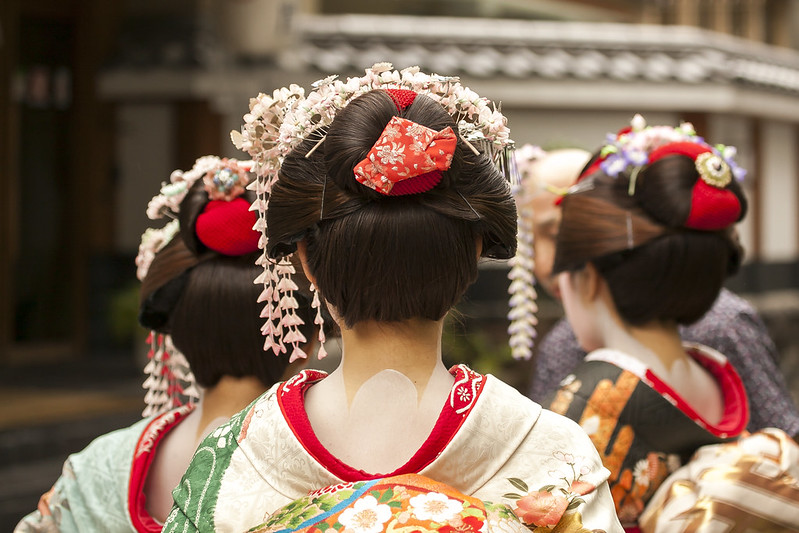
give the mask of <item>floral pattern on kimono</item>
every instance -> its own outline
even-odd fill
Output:
[[[628,531],[637,531],[637,522],[646,504],[664,480],[691,457],[700,446],[730,441],[743,433],[748,419],[748,407],[745,393],[740,377],[721,354],[701,345],[686,344],[687,352],[715,377],[723,393],[724,413],[719,423],[713,424],[704,419],[667,384],[629,355],[617,351],[605,349],[592,352],[576,370],[561,383],[561,388],[550,398],[549,409],[577,421],[589,436],[599,452],[604,465],[610,470],[609,485],[619,518]]]

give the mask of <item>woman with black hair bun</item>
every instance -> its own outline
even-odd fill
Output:
[[[453,78],[423,74],[416,68],[393,72],[388,65],[375,65],[361,78],[321,80],[307,97],[295,86],[253,99],[242,132],[232,136],[256,161],[267,261],[282,265],[297,255],[307,276],[342,332],[342,363],[330,374],[307,370],[262,396],[243,417],[248,422],[228,425],[230,438],[224,443],[205,441],[174,494],[175,506],[164,531],[327,531],[364,532],[434,530],[467,532],[549,530],[621,532],[605,481],[607,474],[587,436],[575,423],[541,408],[498,379],[458,365],[448,370],[442,362],[442,321],[477,276],[479,258],[509,259],[516,251],[516,211],[508,180],[495,163],[507,163],[508,132],[502,113]],[[266,282],[266,342],[280,342],[273,326],[282,322],[280,287],[289,284],[290,277],[281,275]],[[262,142],[264,138],[278,138],[276,145]]]
[[[250,210],[255,194],[244,189],[250,177],[251,163],[204,156],[188,172],[176,171],[147,208],[151,219],[172,219],[164,228],[145,231],[136,261],[141,282],[139,322],[152,331],[150,358],[147,368],[145,418],[136,424],[95,439],[86,449],[69,457],[61,477],[39,503],[39,510],[24,518],[14,531],[61,531],[160,532],[172,505],[171,490],[177,485],[198,444],[276,382],[288,378],[300,369],[276,351],[264,349],[257,298],[262,290],[252,282],[263,270],[257,265],[259,232],[252,230],[258,217]],[[298,274],[293,295],[305,338],[314,333],[308,281]]]
[[[578,422],[587,431],[610,473],[609,483],[621,522],[628,531],[693,531],[697,524],[715,521],[744,524],[753,502],[737,502],[734,509],[698,503],[689,513],[690,499],[717,493],[693,477],[689,485],[676,483],[674,494],[664,496],[670,484],[663,481],[705,445],[723,445],[743,436],[750,412],[741,378],[722,354],[706,346],[682,342],[677,326],[693,323],[712,307],[726,278],[737,271],[744,255],[733,226],[745,216],[747,204],[739,182],[745,173],[733,160],[734,148],[707,144],[688,123],[677,127],[649,126],[637,115],[632,125],[599,150],[561,200],[562,217],[556,245],[554,267],[566,314],[587,357],[544,404]],[[641,514],[660,487],[655,506],[692,493],[658,519],[661,510],[651,510],[644,521]],[[783,447],[787,455],[794,454],[788,436],[778,430],[769,430],[767,438]],[[793,523],[784,517],[773,522],[770,527]],[[761,507],[764,517],[770,512],[768,505]],[[728,488],[733,478],[725,475]]]

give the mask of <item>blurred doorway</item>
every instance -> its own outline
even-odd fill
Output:
[[[79,357],[85,349],[87,292],[86,266],[92,249],[103,246],[111,219],[104,214],[97,197],[110,185],[110,163],[107,154],[110,143],[102,117],[103,109],[94,96],[94,75],[107,49],[102,47],[114,16],[99,0],[79,1],[33,0],[4,0],[0,9],[0,77],[2,84],[0,91],[0,194],[4,203],[0,220],[0,364],[33,363]]]

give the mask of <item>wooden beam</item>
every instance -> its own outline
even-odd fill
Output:
[[[72,63],[73,77],[72,127],[70,133],[72,183],[70,188],[71,206],[71,225],[73,229],[74,248],[71,267],[74,277],[74,336],[72,342],[76,354],[87,353],[89,314],[89,261],[97,252],[109,252],[113,246],[114,194],[112,178],[112,169],[114,153],[113,128],[114,115],[111,105],[100,101],[96,90],[98,73],[114,43],[118,19],[122,9],[119,2],[108,2],[104,0],[83,0],[75,9],[73,23],[75,30],[75,46]]]

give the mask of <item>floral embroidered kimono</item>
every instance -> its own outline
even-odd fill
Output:
[[[716,378],[723,394],[723,417],[716,425],[705,420],[670,387],[632,356],[615,350],[601,349],[587,355],[584,362],[562,382],[561,387],[552,397],[549,408],[578,422],[587,433],[599,451],[603,463],[610,471],[609,484],[620,520],[627,531],[637,531],[638,520],[646,504],[663,481],[689,459],[700,446],[727,442],[741,436],[748,419],[748,405],[741,379],[723,355],[709,348],[694,344],[685,344],[687,352]]]
[[[450,370],[456,380],[431,434],[414,456],[393,473],[373,475],[353,468],[331,455],[315,437],[304,409],[304,391],[325,376],[322,372],[305,370],[285,383],[276,385],[211,435],[200,445],[180,485],[173,492],[175,504],[163,530],[167,532],[201,531],[240,532],[266,523],[275,511],[324,487],[417,473],[478,500],[507,505],[532,530],[544,532],[559,524],[564,531],[584,532],[597,531],[621,533],[606,482],[608,474],[588,437],[575,423],[541,408],[493,376],[479,375],[461,364]]]
[[[56,482],[49,502],[50,516],[44,516],[37,510],[23,518],[15,529],[15,533],[54,531],[66,532],[130,532],[149,533],[160,532],[162,527],[146,510],[143,490],[149,469],[155,456],[156,449],[164,437],[173,429],[194,409],[189,404],[154,417],[141,420],[129,427],[98,437],[82,451],[71,455],[64,464],[62,474]]]
[[[530,533],[527,528],[508,507],[484,502],[456,491],[451,487],[417,474],[407,474],[375,480],[347,483],[320,489],[278,510],[264,523],[250,530],[254,533],[313,533],[317,532],[336,533],[425,532],[436,531],[443,533]]]

